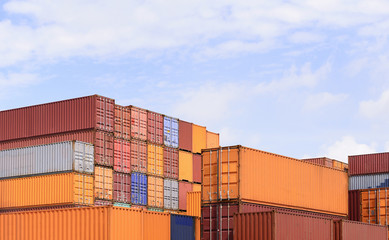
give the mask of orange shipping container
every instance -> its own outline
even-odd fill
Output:
[[[95,166],[95,196],[97,199],[101,199],[112,200],[113,198],[113,170],[109,168]]]
[[[148,176],[148,206],[150,207],[163,208],[164,206],[164,201],[163,203],[164,197],[164,183],[163,178],[160,177]]]
[[[156,145],[152,144],[147,144],[147,148],[148,152],[147,157],[147,173],[151,175],[155,175],[163,177],[163,161],[164,163],[163,156],[163,147],[161,146]]]
[[[194,192],[187,192],[187,214],[188,216],[192,216],[201,217],[201,191],[199,192],[192,191]]]
[[[194,183],[193,186],[193,192],[201,192],[201,184],[198,184]]]
[[[361,190],[361,195],[360,193],[361,201],[361,208],[361,221],[367,223],[373,223],[383,225],[389,225],[389,188],[378,188],[376,189],[371,189]]]
[[[219,142],[219,133],[209,132],[211,131],[206,131],[206,148],[216,148],[220,147]]]
[[[343,216],[347,215],[348,211],[348,177],[346,172],[317,165],[291,158],[271,153],[239,146],[233,146],[216,149],[208,149],[202,153],[203,162],[202,173],[203,186],[202,190],[202,199],[204,203],[214,202],[222,200],[237,200],[254,203],[292,208]]]
[[[332,161],[333,165],[333,168],[341,170],[345,170],[343,169],[342,168],[342,162],[335,160]]]
[[[185,180],[191,182],[193,182],[193,160],[192,153],[184,151],[179,150],[179,180]]]
[[[206,127],[201,126],[194,124],[193,123],[192,130],[192,152],[195,153],[201,153],[201,150],[206,148],[207,139],[206,132]]]
[[[200,240],[201,238],[201,218],[199,217],[195,218],[194,217],[195,223],[195,240]]]
[[[60,174],[46,175],[21,178],[8,179],[0,180],[0,208],[16,208],[33,207],[55,205],[67,205],[71,204],[86,205],[94,205],[93,190],[93,177],[89,175],[85,175],[76,173],[64,173]]]
[[[128,208],[107,206],[103,207],[95,207],[64,209],[57,210],[41,211],[24,212],[5,214],[0,214],[0,240],[20,239],[39,240],[61,240],[76,239],[80,240],[84,239],[103,240],[152,240],[156,239],[163,240],[170,240],[170,214],[164,213],[146,211]]]

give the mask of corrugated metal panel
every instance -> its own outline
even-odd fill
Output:
[[[109,200],[107,200],[95,199],[94,206],[112,206],[113,204],[113,202]]]
[[[164,182],[163,178],[160,177],[148,176],[148,206],[153,207],[159,208],[163,208],[164,206],[164,202],[163,204],[164,198]]]
[[[179,167],[178,169],[179,161],[179,154],[177,149],[168,147],[164,147],[164,156],[163,154],[164,162],[164,177],[174,179],[178,179]]]
[[[170,230],[170,222],[166,222],[170,219],[170,214],[160,212],[150,211],[145,211],[144,218],[143,216],[144,226],[143,231],[144,231],[143,235],[143,239],[146,240],[164,239],[165,240],[170,239],[171,235]],[[156,229],[152,229],[150,228],[155,228]],[[129,235],[127,235],[127,239]]]
[[[339,221],[334,221],[334,240],[364,240],[368,239],[381,240],[388,240],[388,230],[386,226],[381,226],[377,225],[358,222],[352,221],[343,220]]]
[[[147,185],[148,185],[147,181],[147,177],[146,175],[141,173],[133,172],[131,175],[131,202],[132,204],[141,205],[147,205]]]
[[[389,172],[389,153],[376,153],[374,154],[370,154],[351,156],[348,157],[349,169],[349,173],[351,176],[354,175],[363,175],[370,174],[385,173]]]
[[[145,141],[147,140],[147,111],[143,109],[133,106],[129,106],[129,107],[131,111],[131,138],[133,138]]]
[[[165,179],[164,180],[164,207],[165,209],[178,210],[179,206],[179,185],[177,180]]]
[[[302,161],[308,162],[316,164],[323,166],[329,167],[333,167],[333,164],[332,159],[326,158],[327,157],[323,157],[319,158],[314,158],[306,159],[302,159]]]
[[[63,142],[37,146],[0,151],[0,178],[16,177],[20,176],[59,172],[72,171],[83,173],[93,174],[94,170],[94,149],[92,144],[76,141],[66,141],[68,142]]]
[[[76,173],[64,173],[62,174],[56,174],[30,177],[0,180],[0,204],[0,208],[18,208],[54,205],[67,205],[71,204],[86,205],[93,205],[93,176]]]
[[[270,204],[283,207],[290,207],[302,210],[321,212],[329,214],[342,215],[347,215],[348,209],[348,199],[347,195],[348,183],[348,177],[346,172],[338,170],[304,162],[299,160],[240,146],[233,146],[217,149],[210,149],[203,151],[202,159],[203,163],[203,196],[202,198],[205,203],[220,200],[238,200],[262,204]]]
[[[193,191],[194,192],[187,192],[187,215],[201,217],[201,191],[197,192]]]
[[[216,148],[220,147],[219,140],[219,133],[209,132],[211,131],[206,131],[206,148]]]
[[[24,138],[79,130],[86,129],[99,129],[113,133],[114,119],[114,101],[115,100],[95,95],[85,97],[38,105],[4,111],[0,111],[0,141]]]
[[[202,148],[203,149],[206,149],[206,143],[207,139],[206,134],[206,127],[201,126],[194,124],[192,126],[192,149],[193,153],[201,153]]]
[[[147,169],[147,146],[146,142],[141,141],[137,140],[131,140],[131,171],[141,172],[142,173],[146,173]]]
[[[114,201],[113,206],[120,207],[124,207],[131,208],[131,204],[123,203],[119,202],[115,202]]]
[[[113,150],[114,144],[114,138],[112,134],[101,131],[96,131],[95,136],[95,145],[94,143],[95,149],[95,160],[96,164],[111,167],[113,166],[114,156]]]
[[[70,204],[68,205],[56,205],[46,206],[27,208],[22,208],[4,209],[0,209],[0,214],[10,213],[14,213],[30,211],[37,211],[50,210],[61,209],[72,208],[76,208],[87,207],[86,205],[82,205]]]
[[[129,139],[131,138],[131,112],[129,108],[118,105],[115,105],[115,128],[114,135],[116,138]]]
[[[113,199],[115,202],[130,203],[131,201],[131,178],[130,174],[129,174],[114,172],[113,177]]]
[[[179,150],[179,180],[186,180],[190,182],[193,182],[193,160],[192,153],[184,151]]]
[[[147,146],[148,151],[147,154],[147,173],[151,175],[154,175],[163,177],[164,170],[163,161],[164,163],[163,156],[163,147],[161,146],[156,145],[148,143]]]
[[[166,116],[164,116],[164,144],[169,147],[178,148],[179,146],[179,136],[178,119]]]
[[[172,214],[171,215],[171,240],[184,240],[182,239],[189,240],[195,240],[195,227],[194,218],[189,216],[176,215]]]
[[[101,199],[112,200],[113,198],[113,170],[109,168],[102,167],[96,166],[95,169],[95,179],[94,177],[95,185],[95,196],[97,199]]]
[[[380,188],[378,189],[374,189],[360,190],[360,208],[361,208],[360,212],[361,216],[360,217],[362,222],[369,223],[373,223],[383,225],[389,225],[389,188]]]
[[[361,199],[360,190],[353,190],[348,192],[348,196],[349,216],[349,220],[357,221],[361,221]]]
[[[147,113],[148,119],[147,124],[147,139],[149,142],[161,145],[164,143],[163,140],[163,116],[160,114],[154,112],[148,111]]]
[[[129,173],[130,173],[131,169],[131,142],[127,140],[119,139],[115,138],[114,141],[114,170],[118,172]]]
[[[192,152],[192,123],[187,122],[185,121],[179,120],[179,148],[182,150],[184,150]]]
[[[201,183],[201,155],[199,154],[193,154],[193,182],[200,183]]]
[[[193,189],[193,191],[196,192],[201,192],[201,184],[198,184],[194,183],[193,185],[192,183]]]
[[[365,189],[372,188],[382,188],[389,187],[389,173],[384,173],[384,174],[364,175],[360,175],[350,176],[349,179],[349,190]]]
[[[192,184],[188,182],[184,182],[180,181],[179,184],[179,209],[182,210],[187,210],[187,192],[191,192],[193,191],[192,186]]]

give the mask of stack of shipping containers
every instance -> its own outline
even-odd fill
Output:
[[[302,159],[302,161],[304,161],[328,167],[338,169],[344,171],[348,171],[348,164],[344,163],[340,161],[324,157],[320,157],[322,158],[314,158],[306,159]]]

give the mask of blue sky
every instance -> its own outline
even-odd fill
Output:
[[[239,144],[297,158],[326,156],[347,162],[347,155],[389,151],[389,42],[389,2],[380,0],[360,1],[356,0],[298,1],[172,1],[126,1],[122,0],[98,1],[9,0],[0,2],[0,110],[95,94],[115,98],[118,104],[139,106],[207,126],[208,130],[220,132],[222,146]]]

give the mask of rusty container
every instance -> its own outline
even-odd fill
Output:
[[[115,127],[114,136],[117,138],[125,139],[129,140],[131,137],[131,112],[129,108],[123,106],[117,105],[115,105],[115,119],[114,117]]]
[[[187,215],[190,216],[194,216],[201,217],[201,191],[197,191],[199,192],[187,192]]]
[[[346,172],[309,163],[300,160],[258,150],[248,148],[240,146],[234,146],[215,149],[203,150],[202,159],[203,164],[202,169],[203,192],[202,201],[205,203],[220,201],[240,201],[284,207],[294,208],[302,210],[320,212],[328,214],[347,216],[348,212],[348,177]]]
[[[112,206],[113,204],[113,202],[109,200],[95,199],[94,206]]]
[[[93,176],[76,173],[63,173],[61,174],[57,174],[37,176],[21,178],[8,179],[0,180],[0,208],[19,208],[38,207],[58,205],[68,205],[72,204],[81,205],[94,205],[93,188]]]
[[[381,240],[388,240],[388,230],[387,226],[382,226],[374,224],[369,224],[353,221],[344,220],[334,221],[334,240],[364,240],[368,239]]]
[[[193,154],[193,182],[197,183],[201,183],[201,155],[199,154]]]
[[[194,124],[185,121],[179,120],[179,149],[184,150],[191,152],[192,152],[192,125]]]
[[[131,142],[128,140],[115,138],[114,141],[114,169],[116,172],[129,173],[130,173],[131,169]]]
[[[194,124],[192,126],[192,152],[195,153],[201,153],[201,151],[202,149],[206,149],[207,141],[206,131],[206,127],[201,126]]]
[[[164,119],[162,114],[157,113],[149,111],[147,111],[147,141],[158,145],[163,145],[163,123]]]
[[[220,147],[219,133],[209,132],[211,131],[206,131],[206,148],[216,148]]]
[[[131,178],[130,174],[121,173],[117,172],[113,172],[113,198],[114,202],[127,203],[127,204],[131,203]]]
[[[192,184],[188,182],[179,181],[179,200],[178,198],[179,206],[179,210],[187,210],[187,192],[191,192],[193,191],[192,186]]]
[[[131,143],[131,160],[130,158],[131,164],[131,171],[146,173],[147,171],[147,146],[146,142],[134,139],[130,141]]]
[[[379,153],[369,154],[350,156],[348,158],[349,168],[349,172],[350,176],[359,175],[376,174],[381,173],[385,173],[389,172],[389,152],[385,152],[387,153]]]
[[[348,217],[349,215],[349,220],[356,221],[361,221],[361,191],[359,190],[352,190],[348,192],[348,202],[349,212]]]
[[[331,159],[324,157],[320,157],[322,158],[314,158],[306,159],[302,159],[302,161],[308,162],[316,164],[323,166],[330,167],[332,168],[333,166],[333,159]]]
[[[379,188],[375,189],[370,189],[360,190],[360,206],[361,221],[367,223],[377,224],[384,225],[389,225],[389,188]],[[355,205],[354,208],[358,208]]]
[[[95,171],[95,179],[94,177],[95,185],[95,199],[112,200],[113,198],[113,170],[109,168],[96,166]]]
[[[174,179],[178,179],[179,169],[178,164],[179,166],[179,154],[177,149],[169,147],[164,147],[163,150],[164,151],[163,155],[164,165],[163,163],[164,171],[164,177],[167,178]]]
[[[180,150],[179,151],[179,180],[184,180],[189,182],[193,182],[193,158],[192,153]]]
[[[147,174],[152,175],[163,177],[164,173],[164,168],[163,147],[155,144],[148,143],[147,146],[147,151],[148,149],[147,156]]]
[[[139,140],[146,141],[147,139],[147,111],[144,109],[139,108],[134,106],[129,106],[128,108],[130,109],[131,115],[131,138],[137,139]]]
[[[148,206],[154,208],[163,208],[164,206],[164,182],[163,178],[159,177],[152,176],[148,176],[148,196],[147,194],[148,200]]]

